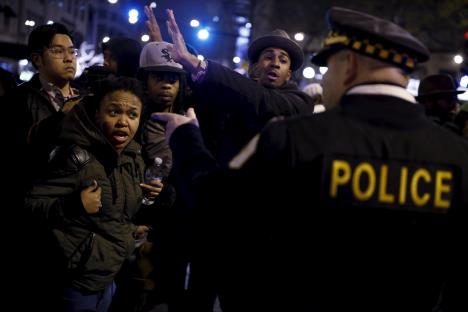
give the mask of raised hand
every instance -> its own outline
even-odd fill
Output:
[[[192,73],[196,72],[198,65],[199,61],[197,57],[193,55],[187,50],[185,42],[182,34],[176,22],[173,11],[167,8],[168,21],[167,22],[168,31],[172,39],[173,45],[170,49],[171,54],[174,60],[182,64],[185,68],[187,70]]]
[[[82,190],[80,195],[83,206],[87,213],[90,214],[98,213],[101,208],[102,208],[101,197],[102,188],[99,186],[96,180],[93,180],[93,182],[94,183]]]
[[[159,42],[163,41],[159,26],[156,19],[154,14],[152,8],[148,6],[144,6],[144,11],[146,16],[148,20],[145,23],[147,27],[151,41],[154,42]]]

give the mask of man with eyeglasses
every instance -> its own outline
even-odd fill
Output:
[[[31,80],[20,85],[8,97],[8,102],[13,103],[14,114],[17,118],[14,125],[15,133],[15,143],[19,145],[17,150],[29,153],[35,152],[36,160],[43,164],[47,162],[48,154],[55,143],[54,138],[57,132],[57,127],[63,117],[81,98],[78,90],[72,87],[71,82],[75,76],[77,64],[77,50],[74,45],[73,39],[66,27],[58,22],[48,25],[40,25],[31,32],[28,39],[28,47],[31,62],[38,72]]]
[[[31,282],[28,287],[33,288],[29,302],[21,302],[21,304],[33,304],[37,306],[48,306],[43,301],[45,297],[40,293],[53,291],[51,287],[45,287],[43,283],[47,279],[52,286],[56,280],[53,276],[45,276],[40,272],[47,272],[48,259],[40,255],[48,255],[48,251],[43,247],[47,237],[39,232],[37,224],[31,223],[30,212],[23,210],[22,205],[24,194],[34,179],[43,178],[47,168],[49,153],[57,142],[58,129],[63,118],[81,98],[78,90],[72,87],[71,82],[75,77],[77,62],[77,54],[72,37],[64,25],[57,23],[47,25],[41,25],[32,30],[28,39],[28,49],[31,62],[38,72],[31,80],[20,85],[6,95],[4,105],[8,133],[7,138],[7,145],[13,152],[9,153],[8,167],[14,168],[14,174],[7,178],[13,186],[8,198],[16,202],[10,208],[16,220],[22,224],[22,230],[16,233],[18,241],[28,241],[28,256],[24,255],[24,259],[31,258],[27,266],[22,264],[21,274],[25,274]],[[21,259],[21,250],[16,255]]]

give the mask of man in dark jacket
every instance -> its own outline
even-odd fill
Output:
[[[178,28],[172,11],[168,9],[169,25],[172,35],[174,46],[171,52],[174,60],[182,64],[192,77],[197,112],[207,145],[221,163],[226,164],[255,134],[259,132],[271,118],[279,116],[290,116],[313,112],[313,100],[306,94],[300,91],[295,83],[291,81],[292,73],[303,65],[303,51],[283,30],[276,30],[253,41],[249,47],[248,53],[251,66],[250,72],[253,79],[245,77],[230,69],[212,61],[201,61],[195,56],[188,52],[181,33]]]
[[[53,146],[57,133],[57,128],[65,114],[79,101],[80,97],[78,90],[72,87],[71,82],[74,78],[76,71],[76,64],[77,50],[74,45],[73,39],[65,26],[58,23],[47,25],[41,25],[34,29],[29,36],[28,47],[32,64],[39,71],[31,80],[20,85],[7,95],[6,101],[10,104],[7,109],[12,110],[10,115],[15,121],[13,126],[14,134],[11,138],[17,150],[21,156],[27,156],[29,160],[35,163],[29,167],[34,171],[28,171],[28,177],[31,177],[38,166],[43,168],[47,161],[48,153]],[[34,152],[35,158],[29,158]],[[26,162],[19,162],[24,165]]]
[[[200,199],[215,212],[224,244],[217,247],[229,281],[224,285],[234,311],[430,311],[436,304],[445,279],[444,292],[439,305],[442,312],[467,310],[466,289],[457,288],[466,284],[466,257],[462,251],[466,241],[466,208],[468,204],[468,145],[466,141],[431,123],[413,97],[405,88],[408,81],[407,73],[430,56],[427,48],[407,31],[388,21],[357,11],[334,7],[329,11],[328,20],[331,30],[324,42],[324,47],[312,60],[316,65],[329,67],[323,82],[326,112],[315,116],[301,116],[272,123],[262,131],[257,144],[230,162],[233,170],[226,172],[214,170],[216,162],[209,154],[203,144],[193,111],[189,111],[188,117],[156,113],[156,119],[167,122],[166,134],[173,152],[175,169],[196,191]]]

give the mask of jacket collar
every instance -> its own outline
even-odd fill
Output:
[[[411,103],[417,104],[416,99],[404,88],[400,86],[395,85],[383,84],[367,84],[365,85],[358,85],[353,87],[347,91],[346,95],[356,94],[360,94],[385,95],[390,96],[397,97]]]
[[[391,85],[383,85],[376,84],[372,85],[364,85],[355,87],[349,90],[342,99],[338,108],[344,115],[364,121],[386,127],[409,129],[413,129],[429,125],[431,123],[426,116],[422,106],[412,101],[413,97],[402,88]]]

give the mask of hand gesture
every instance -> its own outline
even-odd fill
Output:
[[[150,118],[155,121],[161,121],[165,123],[165,133],[166,141],[169,143],[171,136],[175,129],[184,124],[189,123],[194,125],[199,126],[197,118],[195,112],[193,108],[189,108],[186,113],[186,115],[183,115],[171,113],[153,113]]]
[[[144,6],[144,11],[147,18],[148,19],[145,23],[147,27],[151,41],[154,42],[159,42],[163,41],[159,26],[156,19],[154,14],[152,8],[148,6]]]
[[[167,23],[168,31],[172,39],[173,46],[169,48],[172,56],[175,61],[181,63],[189,72],[194,73],[197,69],[199,61],[197,57],[193,55],[188,51],[182,34],[175,20],[174,14],[172,10],[168,9],[167,11],[168,19]]]
[[[80,195],[83,206],[87,213],[90,214],[98,213],[101,208],[102,208],[101,197],[102,188],[99,186],[96,180],[93,180],[93,184],[89,186],[82,190]]]

